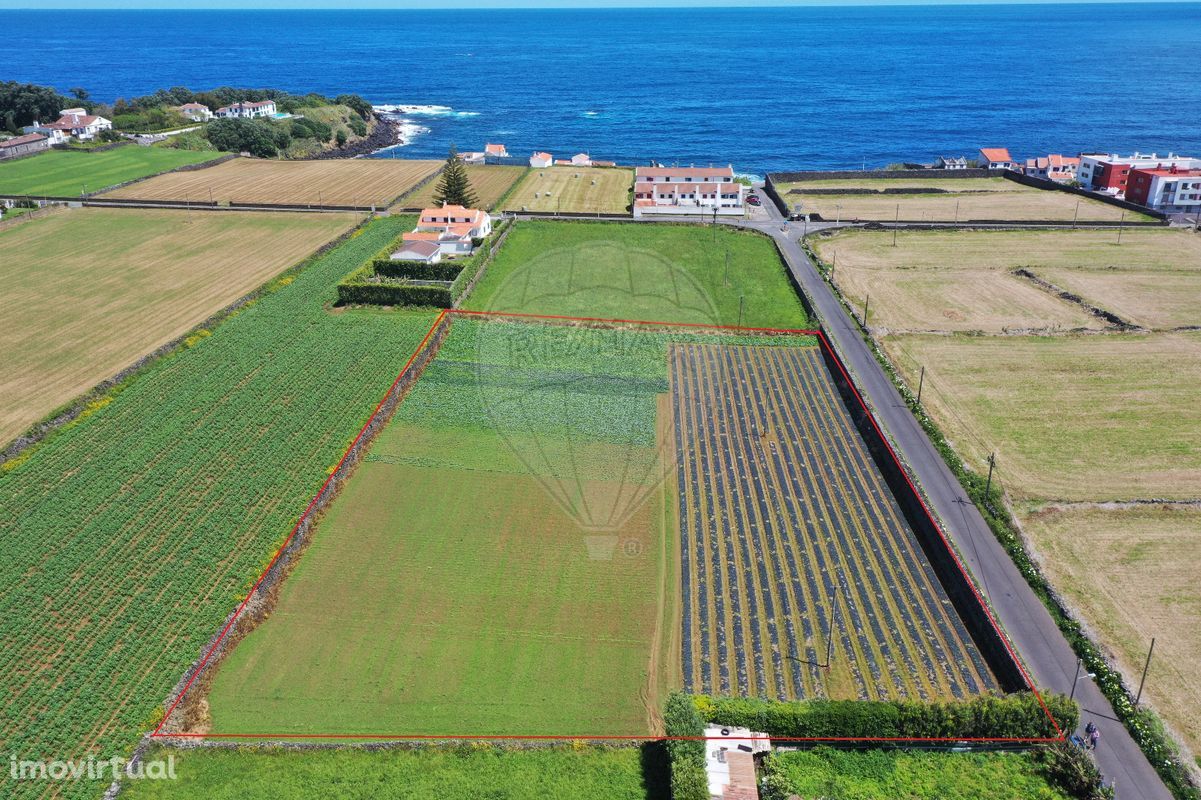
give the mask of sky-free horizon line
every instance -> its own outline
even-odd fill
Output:
[[[254,0],[202,0],[201,4],[182,0],[110,0],[98,3],[93,0],[42,0],[36,5],[26,5],[27,0],[18,0],[19,5],[0,0],[0,11],[83,10],[173,10],[188,11],[233,10],[458,10],[468,9],[529,10],[546,9],[569,10],[689,8],[764,9],[798,7],[944,6],[1059,5],[1127,5],[1198,4],[1198,0],[753,0],[749,3],[733,0],[586,0],[582,3],[569,0],[401,0]]]

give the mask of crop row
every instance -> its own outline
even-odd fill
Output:
[[[682,537],[683,627],[683,668],[686,690],[775,697],[926,698],[965,696],[997,686],[931,569],[837,395],[816,348],[769,348],[734,346],[678,346],[671,351],[672,395]]]
[[[391,217],[377,221],[327,253],[188,348],[152,365],[84,419],[59,431],[0,477],[0,586],[0,749],[25,758],[63,759],[124,754],[153,721],[171,687],[244,594],[428,328],[433,314],[328,313],[336,283],[412,221]],[[97,787],[84,781],[60,786],[64,797],[95,796]],[[45,786],[15,784],[16,797],[38,796]]]

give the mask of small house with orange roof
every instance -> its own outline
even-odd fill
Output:
[[[505,158],[509,157],[506,146],[504,144],[496,143],[486,143],[484,153],[486,157]]]
[[[1019,170],[1019,165],[1014,161],[1007,148],[1001,147],[989,147],[980,149],[981,158],[984,166],[990,170]]]
[[[555,162],[551,153],[539,151],[532,154],[530,158],[529,163],[532,168],[544,168],[550,166]]]
[[[1058,154],[1051,154],[1046,157],[1027,158],[1024,173],[1029,176],[1047,179],[1061,183],[1066,183],[1076,180],[1077,173],[1080,163],[1080,157],[1068,157]]]

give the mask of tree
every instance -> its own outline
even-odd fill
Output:
[[[345,129],[339,128],[336,133],[336,142],[339,147],[345,146],[348,140],[348,136]]]
[[[70,94],[75,98],[81,102],[87,102],[90,98],[90,93],[86,88],[80,87],[74,87],[69,89]]]
[[[30,84],[21,84],[14,81],[0,81],[0,117],[4,118],[7,127],[8,113],[12,114],[12,129],[30,125],[36,121],[49,122],[58,119],[59,111],[73,104],[72,100],[61,95],[52,88]]]
[[[435,205],[451,204],[472,207],[476,205],[478,201],[472,187],[463,162],[452,144],[447,160],[436,188],[433,200]]]

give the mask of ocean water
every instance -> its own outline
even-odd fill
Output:
[[[103,101],[147,93],[159,87],[272,86],[298,92],[357,92],[376,104],[406,105],[406,144],[395,151],[398,157],[442,157],[453,142],[461,150],[481,149],[486,141],[504,142],[516,156],[544,149],[565,157],[580,151],[623,162],[733,163],[741,172],[848,167],[967,154],[982,146],[1007,146],[1019,157],[1054,152],[1153,150],[1201,153],[1201,3],[1128,3],[1120,4],[731,9],[380,11],[0,11],[0,79],[86,87]]]

